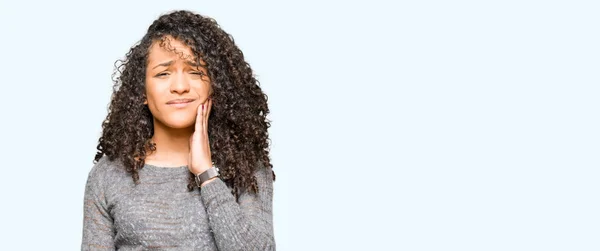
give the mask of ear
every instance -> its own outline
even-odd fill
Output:
[[[149,104],[148,103],[147,99],[144,99],[143,104],[145,105]]]

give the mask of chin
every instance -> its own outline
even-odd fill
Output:
[[[178,117],[173,116],[169,117],[164,120],[163,121],[166,126],[170,128],[177,129],[182,129],[186,128],[193,127],[195,122],[195,116],[176,116]]]
[[[192,127],[195,125],[192,123],[167,123],[169,124],[165,124],[170,128],[175,129],[183,129],[187,128]]]

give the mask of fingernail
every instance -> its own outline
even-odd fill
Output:
[[[204,108],[204,104],[202,104],[202,111]]]

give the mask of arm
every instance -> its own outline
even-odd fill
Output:
[[[84,200],[83,238],[82,239],[81,250],[115,250],[113,240],[114,236],[113,227],[113,220],[109,213],[104,193],[102,178],[99,163],[93,167],[88,176],[85,189]]]
[[[209,182],[201,188],[201,197],[205,206],[209,219],[210,228],[212,229],[219,250],[275,250],[275,243],[273,231],[272,212],[273,178],[271,168],[265,168],[261,166],[255,175],[257,179],[258,191],[256,194],[247,192],[241,194],[239,200],[239,205],[236,201],[230,190],[221,179],[216,179]]]

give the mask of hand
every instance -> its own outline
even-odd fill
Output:
[[[197,175],[212,167],[211,153],[208,135],[208,119],[212,105],[212,101],[209,97],[206,101],[198,106],[197,111],[195,125],[195,130],[190,139],[190,150],[188,164],[189,171],[196,175]]]

